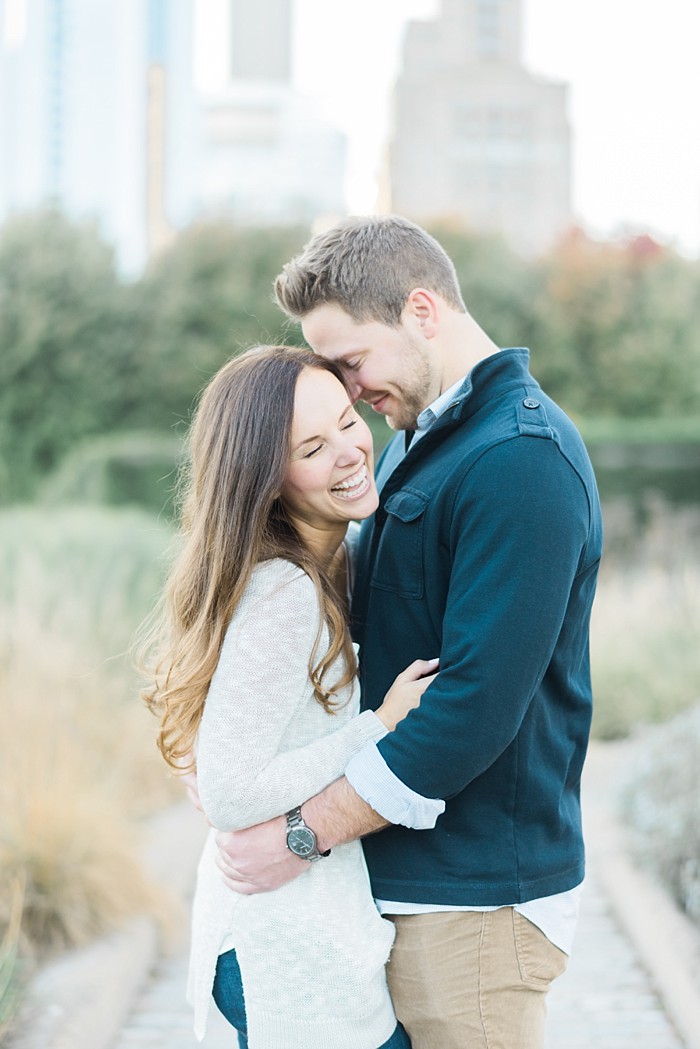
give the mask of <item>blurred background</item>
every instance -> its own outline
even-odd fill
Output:
[[[155,723],[142,709],[128,645],[159,589],[173,542],[173,493],[182,440],[198,390],[225,359],[259,341],[302,341],[272,303],[272,280],[313,233],[351,212],[396,211],[425,224],[453,256],[470,312],[498,343],[531,347],[533,373],[577,422],[591,451],[603,498],[608,543],[593,626],[596,737],[622,739],[651,724],[670,734],[637,783],[629,818],[640,827],[641,851],[686,911],[700,918],[700,832],[696,815],[700,643],[700,65],[696,60],[700,7],[690,0],[353,0],[0,0],[0,791],[0,1033],[8,1027],[32,964],[116,926],[129,914],[154,904],[153,890],[139,864],[139,832],[147,818],[181,795],[154,748]],[[388,433],[374,417],[375,440],[381,446]]]

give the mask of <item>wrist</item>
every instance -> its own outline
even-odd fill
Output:
[[[317,795],[306,801],[301,807],[302,816],[307,824],[312,827],[315,833],[317,841],[317,845],[320,852],[324,852],[336,846],[340,842],[330,840],[324,817],[323,805],[319,800],[323,795]]]
[[[326,857],[330,854],[330,848],[325,849],[320,847],[316,833],[308,823],[302,814],[301,807],[298,806],[286,813],[286,846],[296,856],[309,862],[313,862]]]
[[[388,732],[392,732],[395,726],[393,721],[386,710],[384,710],[384,704],[374,711],[374,713],[377,718]]]
[[[370,717],[372,717],[378,722],[377,729],[377,734],[372,741],[372,742],[376,743],[394,729],[387,724],[384,716],[379,715],[378,711],[366,711],[365,714]]]

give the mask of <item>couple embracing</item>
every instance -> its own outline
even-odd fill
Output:
[[[528,371],[528,350],[497,347],[466,310],[451,259],[423,229],[397,216],[353,218],[312,239],[275,281],[278,303],[301,327],[311,351],[261,346],[225,364],[204,391],[191,429],[188,491],[182,517],[183,545],[166,589],[165,642],[147,699],[161,715],[160,748],[173,767],[192,762],[201,804],[212,826],[199,867],[194,909],[189,993],[201,1039],[211,996],[249,1049],[542,1049],[546,991],[567,965],[584,874],[579,788],[591,717],[588,629],[602,542],[600,508],[591,466],[577,430]],[[397,432],[374,469],[371,433],[352,405],[367,401]]]

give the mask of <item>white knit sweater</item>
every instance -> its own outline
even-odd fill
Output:
[[[359,841],[334,848],[330,856],[315,862],[293,882],[273,892],[244,897],[227,888],[214,861],[216,850],[212,829],[200,861],[194,904],[188,997],[195,1009],[195,1032],[200,1041],[204,1036],[217,958],[222,949],[235,946],[243,980],[250,1049],[378,1049],[390,1036],[396,1024],[383,970],[393,941],[393,924],[380,917],[373,900]],[[203,806],[215,829],[241,829],[283,813],[304,802],[342,774],[349,758],[367,742],[383,735],[383,725],[371,711],[358,715],[357,687],[347,688],[341,709],[330,716],[314,698],[308,671],[309,658],[320,622],[320,609],[313,582],[296,566],[281,559],[259,565],[228,629],[206,702],[197,743],[198,786]],[[331,682],[341,675],[339,666],[327,672]],[[319,653],[329,644],[324,625]]]

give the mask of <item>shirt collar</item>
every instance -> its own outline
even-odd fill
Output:
[[[469,391],[463,389],[468,379],[468,375],[462,377],[439,396],[421,412],[417,419],[416,430],[414,441],[430,429],[433,424],[443,415],[453,402],[457,394]]]

